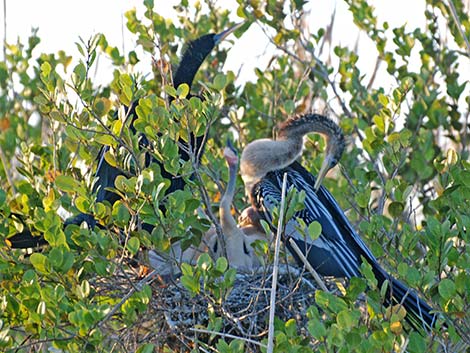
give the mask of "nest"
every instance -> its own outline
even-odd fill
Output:
[[[109,282],[95,283],[107,295],[111,293],[122,301],[98,325],[108,333],[106,346],[112,347],[112,352],[131,352],[145,344],[153,344],[156,352],[218,352],[217,345],[220,338],[228,343],[236,339],[243,341],[245,352],[260,352],[268,336],[270,296],[272,281],[272,266],[267,266],[262,273],[249,274],[237,273],[233,287],[218,300],[212,294],[203,292],[193,296],[181,283],[178,278],[161,282],[156,271],[146,275],[137,285],[134,280],[136,273],[132,274],[127,271],[121,271],[121,275],[115,277],[111,287]],[[301,337],[311,337],[306,331],[308,321],[307,311],[310,306],[315,305],[315,291],[320,288],[308,273],[286,264],[280,264],[276,293],[275,316],[285,322],[291,319],[295,320],[298,333]],[[120,321],[120,308],[136,291],[140,290],[143,284],[151,284],[152,296],[146,311],[140,314],[132,325],[123,324],[120,329],[116,329],[116,320]],[[457,344],[435,336],[440,343],[442,351],[463,352],[468,346],[462,341]],[[341,296],[338,288],[346,284],[337,279],[323,278],[324,283],[332,294]],[[356,304],[366,318],[365,300],[361,295]],[[314,352],[317,342],[312,338],[310,344]]]
[[[152,298],[147,310],[134,326],[125,329],[112,339],[132,350],[145,343],[153,343],[158,351],[187,352],[193,350],[204,352],[213,351],[210,347],[215,347],[219,339],[229,342],[235,339],[244,340],[245,351],[259,352],[268,331],[270,294],[272,282],[272,266],[264,268],[264,273],[248,274],[237,274],[233,287],[218,300],[208,293],[201,293],[194,296],[176,279],[163,284],[159,281],[152,281]],[[313,304],[316,285],[309,275],[289,265],[280,264],[276,294],[276,317],[284,321],[294,318],[301,332],[305,329],[307,321],[307,308]],[[336,282],[327,280],[326,285],[333,290],[337,290]],[[156,277],[154,273],[146,277],[146,283],[151,276]]]

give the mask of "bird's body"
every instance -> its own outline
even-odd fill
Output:
[[[263,147],[256,151],[260,144],[255,141],[248,145],[249,153],[243,152],[241,164],[242,178],[248,181],[248,192],[254,209],[276,230],[276,226],[272,221],[272,211],[280,204],[283,175],[287,173],[287,188],[305,192],[305,208],[295,213],[286,225],[283,240],[299,264],[303,264],[287,240],[292,238],[316,271],[325,276],[329,276],[350,278],[354,276],[361,276],[361,265],[363,260],[370,264],[380,287],[387,279],[390,283],[387,299],[392,304],[402,303],[408,313],[407,317],[414,327],[431,327],[435,320],[435,315],[431,313],[432,308],[403,284],[388,274],[381,266],[363,241],[355,231],[336,201],[326,188],[321,185],[321,178],[317,179],[298,163],[295,158],[282,160],[281,167],[275,168],[280,156],[274,156],[272,152],[266,154]],[[291,119],[281,129],[280,134],[285,139],[279,144],[286,145],[285,140],[298,140],[300,135],[310,132],[319,132],[328,136],[327,154],[322,169],[322,175],[337,163],[344,149],[344,139],[338,126],[328,118],[313,114]],[[295,219],[301,219],[307,226],[316,221],[322,225],[322,231],[319,237],[313,241],[299,230],[299,222]],[[269,141],[270,151],[274,150],[273,145],[278,141]],[[257,171],[252,176],[245,173],[251,170]],[[254,164],[257,160],[264,160],[262,164]],[[305,129],[300,129],[297,125],[303,125]],[[290,154],[284,151],[284,157]],[[296,157],[299,153],[293,153]]]
[[[231,209],[236,187],[236,178],[238,170],[238,157],[231,146],[225,148],[224,153],[229,169],[229,179],[224,193],[221,199],[219,209],[219,218],[224,240],[225,253],[220,243],[214,226],[205,234],[201,243],[198,247],[192,246],[183,251],[179,242],[173,244],[169,254],[158,254],[154,251],[151,252],[149,257],[153,268],[158,270],[161,275],[173,275],[178,272],[178,265],[183,262],[194,264],[202,253],[209,252],[216,258],[226,255],[229,266],[243,272],[250,272],[254,271],[260,267],[261,263],[256,255],[253,247],[253,243],[258,240],[267,240],[264,231],[253,225],[247,225],[243,227],[239,227],[232,214]]]
[[[241,24],[232,27],[218,34],[208,34],[188,43],[186,49],[183,54],[179,65],[173,77],[174,86],[177,87],[184,83],[191,87],[194,78],[199,68],[207,56],[217,44],[241,25]],[[105,159],[105,155],[110,147],[106,146],[101,149],[97,158],[98,162],[93,190],[96,194],[96,202],[101,202],[106,201],[112,204],[118,200],[120,197],[108,189],[115,188],[114,184],[117,177],[124,174],[122,170],[109,164]],[[34,236],[28,229],[11,237],[6,241],[11,248],[30,248],[46,244],[42,236]],[[192,133],[189,138],[189,144],[182,140],[178,141],[180,146],[179,151],[180,158],[185,161],[189,160],[190,156],[188,150],[194,151],[194,155],[200,157],[204,148],[203,144],[204,136],[195,137]],[[157,163],[160,167],[162,176],[170,181],[170,186],[166,191],[167,194],[184,188],[185,182],[182,176],[178,175],[174,175],[166,171],[162,163],[154,158],[147,154],[145,159],[147,167],[152,163]],[[64,226],[71,224],[79,224],[86,222],[92,229],[97,223],[92,215],[81,213],[65,221]],[[134,102],[130,107],[126,108],[127,114],[131,119],[130,128],[135,133],[133,124],[137,116],[135,109],[139,103]],[[139,144],[140,148],[144,148],[148,147],[150,143],[145,135],[141,134],[139,137]],[[153,225],[144,224],[141,226],[149,231],[153,230]],[[162,202],[161,207],[166,207]]]
[[[229,180],[224,194],[221,199],[219,213],[220,223],[224,237],[228,262],[233,267],[245,271],[250,271],[259,267],[261,263],[255,253],[252,243],[258,240],[266,240],[265,234],[252,226],[247,226],[240,229],[231,212],[231,208],[235,192],[236,179],[238,168],[238,157],[231,146],[224,149],[224,156],[227,162],[229,169]]]

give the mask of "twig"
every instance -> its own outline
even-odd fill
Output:
[[[205,187],[196,162],[192,158],[192,163],[194,174],[198,182],[198,188],[200,192],[203,203],[205,207],[204,212],[208,217],[215,227],[218,241],[222,250],[222,256],[227,257],[226,250],[225,238],[224,238],[221,226],[216,217],[213,213],[211,209],[211,204],[209,195]],[[214,259],[216,254],[215,254],[211,247],[208,248],[210,256]]]
[[[56,337],[44,339],[37,340],[29,343],[23,343],[18,346],[14,347],[11,351],[14,352],[22,350],[38,345],[59,341],[68,341],[73,339],[77,337],[77,334],[71,334],[70,336],[62,337]]]
[[[317,283],[323,291],[328,292],[330,291],[328,289],[319,275],[308,261],[304,254],[303,254],[301,250],[292,238],[289,238],[289,242],[291,246],[296,253],[302,261],[307,269],[311,274]]]
[[[407,337],[401,348],[399,352],[402,353],[406,352],[406,348],[407,348],[409,342],[409,338]]]
[[[96,327],[100,327],[110,318],[115,314],[118,309],[122,307],[125,303],[137,290],[141,290],[142,286],[146,284],[150,283],[158,273],[157,269],[153,271],[140,281],[123,297],[119,303],[115,305],[103,319],[94,326]]]
[[[7,34],[7,0],[4,0],[3,3],[3,9],[4,27],[4,31],[3,48],[3,60],[6,61],[6,52]]]
[[[456,27],[458,28],[459,32],[463,39],[466,45],[467,53],[467,54],[470,59],[470,43],[464,32],[462,28],[462,24],[458,17],[458,15],[455,7],[453,3],[453,0],[448,0],[449,6],[451,10],[451,13],[453,18],[456,23]]]
[[[0,160],[3,166],[4,171],[6,176],[6,178],[12,190],[13,194],[17,193],[16,192],[16,191],[12,178],[10,174],[10,170],[7,165],[6,157],[4,153],[2,148],[0,146]]]
[[[276,236],[274,253],[273,270],[273,274],[270,298],[269,323],[268,332],[268,338],[267,353],[272,353],[274,349],[274,326],[275,306],[277,283],[279,266],[280,241],[283,228],[283,220],[284,216],[285,200],[287,184],[287,173],[284,173],[283,179],[279,217],[277,228]]]
[[[372,87],[372,86],[375,81],[378,70],[382,61],[382,59],[378,56],[375,64],[374,69],[368,84],[367,85],[366,90],[369,91]]]
[[[237,336],[230,334],[219,332],[209,330],[194,328],[190,328],[191,331],[196,332],[217,335],[223,337],[242,340],[249,343],[254,344],[262,348],[266,348],[267,346],[257,341],[242,337]]]

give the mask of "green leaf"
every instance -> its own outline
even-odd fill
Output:
[[[165,93],[171,97],[177,98],[177,93],[175,88],[173,86],[169,85],[165,85],[164,89]]]
[[[139,60],[135,51],[130,51],[128,55],[128,59],[130,64],[132,65],[136,65],[139,61]]]
[[[90,213],[91,209],[90,201],[86,198],[82,196],[79,196],[75,201],[75,205],[80,212],[85,213]]]
[[[6,193],[5,191],[0,189],[0,205],[5,205],[6,197]]]
[[[193,295],[199,293],[200,291],[200,284],[199,280],[200,279],[195,276],[185,275],[183,275],[180,280],[184,287],[190,291]]]
[[[217,259],[215,269],[221,273],[222,273],[226,271],[228,267],[228,262],[226,258],[225,257],[221,257]]]
[[[176,94],[180,99],[185,98],[186,98],[189,93],[189,88],[188,84],[184,83],[180,85],[179,85],[177,89]]]
[[[63,191],[68,192],[75,192],[80,186],[79,182],[74,179],[73,177],[64,175],[58,175],[55,180],[55,184],[57,187]]]
[[[404,206],[402,202],[394,201],[395,202],[391,202],[388,207],[388,211],[392,217],[396,218],[401,216],[404,210]]]
[[[293,319],[289,319],[285,324],[285,328],[286,334],[290,337],[294,337],[297,332],[297,328],[296,321]]]
[[[363,208],[367,208],[370,200],[370,189],[366,189],[361,192],[356,194],[355,196],[355,200],[359,206],[359,207]]]
[[[144,6],[148,8],[148,9],[152,9],[153,11],[154,7],[154,0],[144,0]]]
[[[449,279],[444,279],[439,283],[438,290],[441,297],[447,300],[451,299],[455,294],[456,292],[455,285],[453,281]]]
[[[405,278],[407,277],[408,269],[408,265],[405,263],[400,263],[398,266],[398,272],[400,276]]]
[[[315,300],[318,305],[323,308],[331,310],[333,313],[337,313],[347,308],[347,306],[344,300],[332,294],[318,290],[315,293]]]
[[[381,133],[385,133],[385,122],[383,117],[378,115],[375,115],[373,118],[373,120],[377,127]]]
[[[127,244],[127,248],[132,255],[136,255],[140,248],[140,242],[138,238],[136,237],[132,237],[128,240]]]
[[[213,88],[218,91],[219,91],[223,90],[227,83],[227,79],[225,75],[223,74],[217,74],[213,82]]]
[[[112,105],[110,100],[106,98],[98,98],[100,99],[96,100],[94,106],[96,114],[100,117],[107,115],[110,110]]]
[[[113,153],[109,150],[105,152],[104,156],[105,160],[110,166],[115,167],[117,166],[117,162],[115,157]]]
[[[377,286],[377,280],[372,270],[372,268],[370,264],[363,258],[360,259],[362,259],[361,268],[361,272],[366,279],[367,281],[369,286],[371,286],[374,290]]]
[[[83,63],[79,63],[74,69],[73,71],[75,75],[75,83],[80,84],[85,80],[86,76],[86,69],[84,64]]]
[[[113,136],[106,134],[96,134],[94,137],[95,140],[102,145],[113,146],[116,142]]]
[[[50,262],[54,268],[60,268],[61,265],[63,261],[63,253],[61,249],[57,248],[52,248],[48,255],[48,258]]]
[[[325,326],[320,319],[315,319],[313,320],[309,320],[307,324],[307,328],[312,337],[318,340],[320,340],[327,335],[327,331]]]
[[[61,269],[62,273],[67,273],[72,267],[75,261],[75,257],[73,254],[73,253],[67,251],[67,252],[64,253],[63,261],[61,265]]]
[[[407,347],[408,352],[413,353],[418,353],[425,352],[427,351],[426,346],[427,346],[426,341],[422,335],[416,332],[411,332],[409,336],[409,343]]]
[[[311,239],[313,240],[318,239],[321,234],[322,230],[321,224],[317,221],[313,221],[313,222],[309,224],[308,229],[308,233]]]
[[[150,353],[154,352],[155,348],[155,345],[150,343],[147,343],[139,347],[136,351],[136,353]],[[154,2],[152,1],[151,1],[152,3]]]
[[[245,7],[246,7],[245,5],[242,5],[238,6],[238,7],[236,12],[238,17],[243,18],[247,18],[247,16],[245,12],[246,11]]]
[[[41,67],[41,71],[42,75],[46,77],[50,74],[52,69],[50,63],[46,61],[47,62],[42,63]]]
[[[126,226],[128,223],[130,219],[130,215],[129,211],[125,205],[119,200],[118,201],[114,203],[112,211],[113,218],[119,226]]]
[[[38,272],[47,274],[48,272],[49,274],[47,258],[45,255],[38,253],[32,253],[30,257],[30,261],[31,263]]]
[[[295,104],[293,100],[286,100],[283,106],[286,113],[286,114],[290,115],[294,114],[295,110]]]
[[[208,253],[204,253],[199,256],[197,263],[198,268],[202,269],[204,271],[212,267],[213,262],[211,258]]]
[[[351,311],[348,309],[339,312],[336,319],[339,328],[343,329],[348,331],[356,326],[357,326],[358,321],[360,316],[360,313],[356,311]]]
[[[193,267],[186,263],[182,263],[181,267],[181,271],[183,275],[188,276],[193,276],[194,273],[193,268]]]

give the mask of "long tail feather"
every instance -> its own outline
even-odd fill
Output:
[[[423,329],[430,330],[434,325],[437,318],[437,314],[431,312],[434,310],[412,290],[398,280],[392,277],[389,277],[391,287],[390,294],[394,303],[403,305],[407,312],[406,320],[417,330]]]

